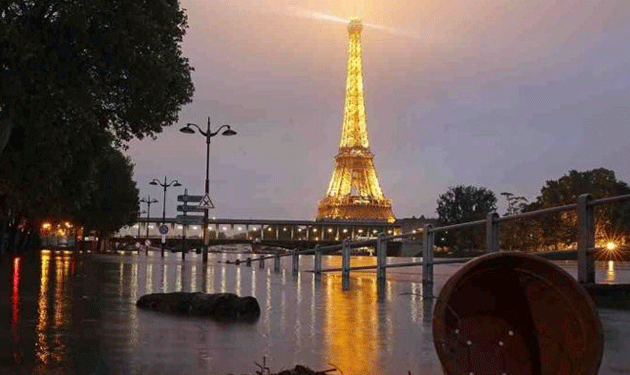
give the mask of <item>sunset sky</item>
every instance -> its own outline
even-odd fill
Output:
[[[196,89],[193,101],[180,112],[180,121],[156,138],[130,142],[128,153],[135,164],[135,176],[142,197],[153,196],[161,202],[152,206],[152,217],[161,215],[162,189],[147,184],[152,178],[177,178],[184,187],[168,189],[167,216],[175,216],[175,196],[187,188],[190,194],[203,194],[205,171],[205,139],[178,132],[189,121],[205,127],[207,116],[211,116],[213,129],[227,122],[239,133],[236,137],[213,137],[210,152],[210,194],[216,207],[209,215],[226,218],[312,219],[329,183],[339,142],[345,86],[347,50],[347,25],[336,20],[357,16],[373,26],[363,29],[363,62],[368,130],[376,168],[384,194],[392,199],[395,217],[436,216],[436,199],[451,186],[462,184],[488,187],[498,196],[504,190],[533,200],[546,180],[559,178],[570,169],[584,170],[603,167],[616,171],[617,178],[630,183],[630,6],[629,0],[556,0],[318,1],[182,0],[190,20],[182,49],[194,67],[193,80]]]

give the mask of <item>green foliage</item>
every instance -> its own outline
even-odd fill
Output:
[[[500,223],[500,248],[509,251],[535,251],[542,245],[541,241],[542,235],[541,227],[537,221],[529,219],[516,219]],[[504,216],[516,215],[522,213],[527,206],[528,202],[526,198],[521,196],[517,196],[508,192],[502,192],[501,195],[505,197],[508,205],[507,210]]]
[[[590,193],[594,199],[626,194],[630,194],[630,188],[627,183],[617,180],[613,171],[603,168],[599,168],[582,172],[572,170],[557,180],[548,180],[541,189],[541,193],[534,202],[524,207],[525,212],[551,207],[577,203],[578,196],[585,193]],[[568,246],[575,242],[577,238],[577,217],[575,211],[571,211],[546,216],[538,220],[541,226],[546,246],[557,248]],[[597,239],[621,235],[626,235],[630,226],[630,202],[620,204],[599,206],[595,208],[596,234]]]
[[[134,137],[153,136],[176,121],[181,106],[191,101],[193,89],[188,61],[181,53],[180,45],[187,26],[185,14],[176,0],[148,1],[109,0],[73,1],[45,0],[31,1],[17,0],[4,2],[0,12],[1,28],[0,37],[3,53],[0,57],[3,117],[10,117],[15,126],[50,125],[50,120],[59,118],[63,124],[72,127],[79,122],[85,122],[95,129],[111,131],[117,141],[127,141]]]
[[[441,225],[447,225],[485,219],[487,214],[496,210],[496,204],[497,200],[494,193],[488,189],[483,187],[465,186],[461,185],[454,187],[450,187],[447,192],[441,195],[437,201],[438,207],[437,206],[438,219]],[[483,248],[485,226],[478,227],[461,229],[444,233],[444,236],[438,236],[437,244],[441,246],[447,246],[459,250],[477,250]]]
[[[97,167],[99,154],[112,146],[123,147],[133,138],[153,137],[177,121],[177,115],[182,106],[191,101],[193,90],[188,60],[182,56],[180,44],[187,26],[186,15],[177,0],[138,1],[120,0],[36,0],[11,0],[0,2],[0,129],[0,202],[3,216],[26,217],[33,223],[44,217],[70,218],[89,203],[98,184]]]
[[[95,230],[102,234],[108,234],[116,231],[125,225],[131,225],[137,220],[139,203],[138,192],[135,181],[133,181],[133,166],[129,158],[125,156],[118,150],[111,148],[101,155],[97,163],[96,188],[90,195],[89,202],[75,214],[76,219],[84,225],[86,231]]]

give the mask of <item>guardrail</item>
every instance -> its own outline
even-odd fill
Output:
[[[389,241],[418,235],[417,231],[393,235],[387,235],[381,233],[374,239],[351,242],[345,239],[342,244],[326,246],[315,246],[315,248],[268,256],[264,256],[254,259],[248,258],[245,263],[250,267],[252,262],[259,262],[259,267],[264,268],[266,259],[274,259],[274,272],[280,272],[280,257],[292,256],[292,272],[296,275],[299,271],[300,255],[314,254],[314,267],[313,272],[317,275],[327,272],[341,272],[344,282],[349,281],[350,271],[366,270],[375,269],[378,280],[384,280],[386,276],[386,268],[422,266],[422,274],[423,294],[428,297],[433,296],[433,266],[437,264],[464,263],[475,257],[444,259],[434,260],[434,247],[435,233],[452,230],[482,225],[486,226],[486,233],[485,240],[487,253],[500,251],[499,244],[499,223],[514,220],[536,217],[549,214],[573,210],[577,210],[578,237],[577,241],[578,279],[579,283],[594,283],[594,251],[601,249],[595,247],[595,231],[594,206],[630,200],[630,194],[593,200],[590,194],[583,194],[578,197],[577,203],[549,208],[513,215],[501,217],[495,212],[487,214],[486,219],[437,227],[428,224],[422,229],[423,241],[422,261],[403,263],[387,263],[387,245]],[[350,267],[351,248],[374,246],[376,250],[377,265]],[[341,250],[342,260],[341,268],[322,269],[322,255]],[[575,253],[575,250],[541,252],[534,254],[545,257]]]

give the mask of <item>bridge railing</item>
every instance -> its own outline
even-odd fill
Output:
[[[577,250],[564,250],[560,251],[540,252],[535,254],[544,257],[550,257],[567,254],[573,254],[577,251],[578,267],[578,281],[582,283],[594,283],[594,251],[601,249],[595,247],[595,230],[594,207],[600,205],[630,201],[630,194],[593,200],[590,194],[584,194],[579,196],[576,203],[501,217],[495,212],[487,214],[486,219],[437,227],[428,224],[419,232],[423,235],[422,254],[422,261],[402,263],[387,263],[387,246],[388,242],[419,235],[417,231],[391,235],[379,233],[377,238],[368,240],[352,241],[344,240],[342,244],[326,246],[316,246],[310,249],[300,250],[295,250],[287,254],[277,254],[269,256],[262,256],[254,260],[259,262],[259,267],[264,268],[266,259],[274,259],[274,269],[277,273],[280,269],[280,257],[292,256],[292,268],[293,274],[299,272],[299,265],[300,255],[314,254],[314,267],[313,272],[317,275],[327,272],[341,272],[343,278],[347,281],[351,271],[368,270],[376,269],[377,280],[385,280],[387,268],[422,266],[422,275],[423,291],[425,296],[433,296],[433,266],[437,264],[464,263],[476,257],[441,259],[434,260],[434,245],[436,233],[484,225],[486,229],[485,246],[487,253],[500,251],[499,244],[500,223],[522,219],[530,219],[545,215],[573,210],[577,210],[577,225],[578,229]],[[374,246],[376,250],[377,265],[351,267],[350,263],[351,249],[366,246]],[[341,251],[342,263],[341,267],[322,269],[322,254]],[[253,260],[247,259],[249,265]]]

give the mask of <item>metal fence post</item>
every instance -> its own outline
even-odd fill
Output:
[[[435,234],[433,231],[433,225],[429,224],[425,224],[423,230],[423,245],[422,268],[422,273],[423,295],[426,298],[433,298],[433,263],[434,241]]]
[[[592,251],[595,246],[594,208],[587,203],[592,199],[591,194],[583,194],[578,197],[577,207],[578,233],[577,249],[578,263],[578,282],[583,283],[594,283],[595,270],[594,269],[594,255]]]
[[[349,271],[350,265],[350,248],[348,239],[344,239],[342,245],[342,278],[347,279],[349,279],[350,269]]]
[[[322,252],[319,245],[316,245],[314,249],[314,271],[316,275],[321,275],[322,265]]]
[[[377,239],[376,245],[377,267],[377,279],[386,279],[386,269],[385,267],[386,263],[387,243],[384,239],[384,234],[379,232]]]
[[[296,275],[299,273],[299,254],[297,250],[293,250],[292,253],[292,272],[295,276]]]
[[[274,272],[279,273],[280,271],[280,257],[279,253],[276,253],[274,257]]]
[[[246,260],[246,266],[251,267],[251,257],[248,257]]]
[[[499,252],[499,223],[495,220],[500,216],[495,212],[491,212],[486,215],[486,253]]]
[[[264,269],[265,265],[265,257],[261,257],[259,258],[260,260],[259,267],[260,269]]]

